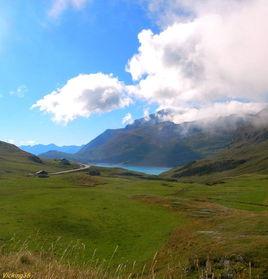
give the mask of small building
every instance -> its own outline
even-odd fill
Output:
[[[48,178],[49,177],[48,172],[44,171],[45,170],[41,170],[37,172],[36,171],[35,175],[40,178]]]

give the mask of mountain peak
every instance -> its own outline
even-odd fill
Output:
[[[169,113],[169,111],[165,110],[162,110],[158,111],[142,118],[135,120],[133,123],[126,126],[127,129],[134,128],[142,127],[147,126],[151,126],[166,122],[167,123],[173,124],[176,125],[173,122],[168,119]]]

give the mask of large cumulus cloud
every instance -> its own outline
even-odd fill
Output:
[[[54,122],[67,123],[79,117],[88,117],[93,113],[99,113],[108,112],[120,108],[126,107],[132,102],[131,98],[126,95],[127,87],[115,77],[101,73],[95,74],[82,74],[69,80],[64,86],[50,93],[36,103],[33,107],[38,108],[42,111],[52,114]]]
[[[182,108],[191,112],[201,111],[201,113],[194,113],[198,118],[206,111],[212,113],[214,108],[218,109],[219,105],[227,107],[226,112],[235,107],[237,113],[244,113],[247,108],[257,111],[267,103],[268,81],[268,39],[267,35],[268,17],[268,2],[264,0],[240,1],[231,0],[217,1],[199,1],[181,1],[167,1],[163,15],[173,14],[169,18],[175,21],[156,35],[150,30],[143,30],[139,35],[140,46],[138,52],[129,61],[127,69],[137,83],[136,94],[140,97],[150,102],[157,102],[161,108]],[[188,11],[181,17],[176,17],[170,7],[184,8]],[[151,9],[157,10],[164,2],[160,0],[150,1]]]

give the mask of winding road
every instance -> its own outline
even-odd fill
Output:
[[[51,173],[48,175],[59,175],[64,174],[77,172],[89,169],[90,167],[90,165],[81,165],[81,167],[77,169],[74,169],[63,171]]]

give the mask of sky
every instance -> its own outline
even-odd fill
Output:
[[[235,113],[239,114],[256,113],[267,106],[268,98],[268,39],[267,35],[268,17],[268,2],[263,0],[86,0],[1,0],[0,17],[0,139],[20,145],[41,143],[45,144],[52,143],[60,145],[83,144],[88,142],[105,130],[123,127],[137,119],[161,109],[168,109],[172,112],[169,120],[179,123],[186,121],[202,120]]]

